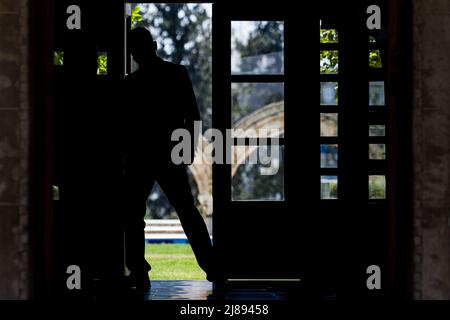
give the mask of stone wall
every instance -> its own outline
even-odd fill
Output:
[[[413,123],[414,189],[414,285],[414,298],[419,299],[450,299],[450,159],[450,0],[413,0],[413,7]]]
[[[28,145],[29,139],[28,116],[29,112],[28,91],[28,0],[0,0],[0,299],[23,299],[29,297],[28,228],[27,192],[28,188]]]

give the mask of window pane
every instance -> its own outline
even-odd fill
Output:
[[[321,199],[337,199],[338,197],[338,177],[336,176],[321,176]]]
[[[337,105],[338,103],[338,83],[336,82],[321,82],[320,85],[320,104],[323,105]]]
[[[284,70],[284,23],[279,21],[232,21],[231,28],[231,46],[232,50],[231,59],[231,70],[232,74],[282,74]]]
[[[338,51],[336,50],[324,50],[320,51],[320,73],[323,74],[337,74],[338,72]]]
[[[97,62],[98,67],[97,71],[97,75],[106,75],[107,73],[107,52],[100,52],[98,53]]]
[[[336,29],[320,29],[320,43],[338,43],[338,33]]]
[[[338,114],[336,113],[321,113],[320,116],[320,135],[323,137],[334,137],[338,136]]]
[[[385,105],[385,96],[384,85],[384,81],[372,81],[374,82],[369,82],[369,106],[381,106]]]
[[[284,83],[232,83],[232,127],[246,130],[253,129],[275,129],[284,130]]]
[[[382,68],[382,63],[380,50],[369,50],[369,67],[372,68]]]
[[[60,196],[59,187],[54,185],[53,184],[52,189],[53,200],[56,200],[54,201],[60,200]]]
[[[320,146],[321,160],[321,168],[337,168],[338,154],[338,145],[336,144],[321,144]]]
[[[381,137],[385,136],[385,125],[370,125],[369,128],[369,136],[372,137]]]
[[[386,157],[385,144],[369,144],[369,159],[372,160],[382,160],[386,159]]]
[[[384,175],[370,175],[369,178],[369,199],[385,199],[386,197],[386,180]]]
[[[284,163],[283,156],[284,148],[281,146],[232,146],[232,157],[233,161],[232,168],[232,201],[250,200],[269,201],[284,201]]]
[[[59,66],[65,65],[64,64],[64,52],[62,51],[54,51],[53,60],[53,64]]]

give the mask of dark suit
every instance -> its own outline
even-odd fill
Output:
[[[127,267],[134,273],[150,271],[150,265],[144,260],[144,220],[146,201],[155,181],[158,181],[178,215],[200,266],[207,272],[210,266],[212,251],[211,243],[206,226],[201,215],[195,206],[189,183],[185,165],[174,165],[171,160],[171,151],[176,142],[171,142],[171,135],[174,130],[180,128],[188,128],[193,138],[193,125],[195,121],[200,119],[197,103],[187,71],[184,66],[173,64],[154,57],[148,65],[131,74],[125,78],[126,93],[125,116],[126,121],[124,148],[125,146],[125,192],[126,196],[125,211],[125,225],[126,259]]]

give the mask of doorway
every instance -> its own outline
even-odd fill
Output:
[[[157,55],[164,60],[185,66],[190,77],[200,111],[202,133],[211,128],[212,116],[212,3],[168,3],[142,2],[142,3],[126,3],[126,26],[128,30],[138,27],[144,27],[150,31],[158,46]],[[185,234],[175,211],[159,185],[155,183],[147,201],[146,228],[146,259],[152,262],[151,278],[155,280],[205,280],[205,274],[198,266]],[[197,158],[193,164],[188,167],[188,171],[191,188],[196,204],[204,219],[212,238],[212,167]],[[126,53],[126,74],[136,71],[138,67],[131,55]],[[198,147],[207,146],[209,141],[201,134],[202,143]],[[201,156],[202,152],[198,152],[196,158]]]
[[[115,22],[108,24],[103,20],[92,25],[103,60],[107,62],[106,74],[100,75],[108,96],[125,74],[133,71],[133,63],[126,53],[124,31],[139,24],[149,27],[159,44],[159,54],[164,58],[186,65],[190,72],[202,113],[203,131],[213,127],[223,132],[238,124],[245,128],[265,123],[283,130],[279,133],[280,157],[275,167],[258,167],[246,162],[254,153],[255,143],[250,139],[233,138],[233,150],[244,149],[242,153],[236,151],[237,164],[191,165],[192,190],[214,236],[214,241],[226,279],[238,281],[297,280],[315,290],[322,287],[335,289],[339,278],[351,279],[353,287],[365,292],[364,269],[369,262],[388,268],[396,257],[386,240],[396,241],[397,234],[392,225],[398,214],[394,211],[399,202],[393,195],[403,184],[396,180],[397,146],[391,142],[397,138],[397,125],[391,99],[395,96],[387,81],[389,74],[387,36],[384,32],[368,32],[365,28],[365,9],[362,4],[348,12],[337,4],[311,9],[313,14],[298,18],[299,13],[284,2],[277,6],[257,6],[231,0],[204,4],[122,3],[94,8]],[[157,220],[176,217],[161,192],[156,186],[150,196],[148,217]],[[358,245],[364,242],[368,249],[364,256],[355,253]],[[196,24],[196,38],[190,37],[183,29],[189,28]],[[209,37],[210,48],[195,46]],[[163,16],[176,23],[165,27]],[[264,174],[274,168],[278,169],[275,176]],[[58,16],[65,17],[65,8],[62,4]],[[202,71],[210,74],[210,79],[203,81]],[[66,38],[65,29],[58,27],[62,34],[59,38]],[[214,211],[214,227],[209,219]],[[196,70],[201,65],[205,70]]]

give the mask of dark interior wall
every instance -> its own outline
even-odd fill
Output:
[[[29,121],[28,86],[28,50],[29,46],[28,29],[28,0],[0,0],[0,7],[0,262],[0,299],[23,299],[29,297],[29,270],[28,266],[29,256],[28,245],[29,241],[28,226],[28,171]]]
[[[97,52],[107,52],[107,75],[97,76],[91,79],[90,74],[84,73],[84,78],[70,71],[68,57],[62,66],[54,67],[55,81],[52,94],[54,98],[54,132],[53,147],[55,164],[53,170],[54,183],[60,187],[60,199],[54,202],[54,259],[55,291],[70,298],[81,293],[67,290],[65,283],[67,266],[74,264],[80,266],[84,273],[84,288],[91,284],[93,278],[120,277],[123,273],[122,225],[119,217],[121,213],[113,199],[120,199],[119,195],[115,196],[112,190],[119,190],[119,186],[109,189],[106,195],[100,188],[92,188],[95,178],[107,183],[111,186],[117,184],[121,177],[115,175],[120,173],[121,163],[107,168],[108,174],[100,177],[102,171],[98,167],[91,177],[91,181],[80,181],[70,176],[80,166],[79,159],[72,161],[63,154],[72,152],[90,160],[102,158],[104,169],[111,163],[111,159],[121,159],[111,153],[117,146],[117,141],[110,136],[119,129],[108,126],[115,121],[113,114],[123,106],[117,103],[120,87],[116,89],[123,77],[124,2],[120,1],[76,1],[58,0],[55,4],[55,50],[63,51],[65,57],[78,55],[86,48],[94,46]],[[73,4],[79,5],[81,12],[81,30],[69,30],[66,26],[66,8]],[[95,190],[96,202],[89,198],[90,190]],[[103,135],[94,129],[93,124],[107,134]],[[75,93],[77,98],[68,101],[69,96]],[[93,156],[96,151],[101,151],[101,155]],[[86,234],[80,238],[80,229]],[[83,84],[87,81],[91,81],[88,86]],[[91,132],[90,136],[84,135],[85,132]],[[84,130],[78,125],[84,123]],[[76,137],[76,143],[71,137]],[[68,189],[77,191],[71,193]],[[98,144],[94,147],[94,140]],[[91,138],[102,136],[97,139]]]
[[[450,63],[448,56],[450,49],[450,3],[445,0],[415,0],[413,8],[413,127],[414,187],[414,197],[413,201],[414,209],[414,276],[415,298],[421,299],[450,299],[450,138],[450,89],[449,85]]]

